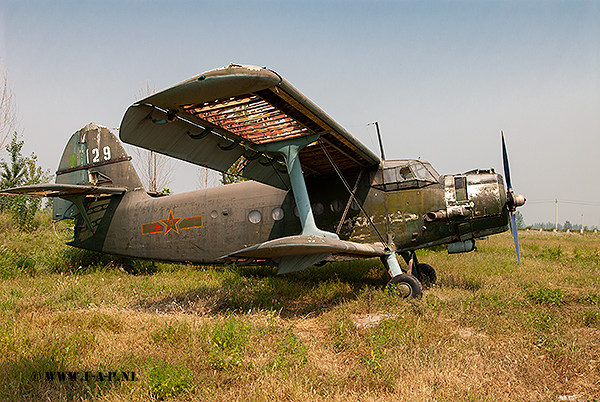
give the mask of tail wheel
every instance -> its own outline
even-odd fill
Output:
[[[419,263],[417,266],[417,274],[416,276],[423,285],[427,287],[436,283],[437,279],[436,271],[431,265],[424,263]]]
[[[392,278],[388,283],[386,287],[386,291],[393,295],[398,296],[404,298],[422,298],[422,288],[421,284],[417,278],[412,275],[408,274],[400,274]]]

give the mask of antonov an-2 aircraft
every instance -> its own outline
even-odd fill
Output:
[[[507,190],[502,177],[492,169],[474,170],[463,174],[440,176],[429,163],[422,160],[381,160],[277,73],[266,68],[233,64],[203,73],[137,102],[127,109],[120,125],[121,141],[225,173],[234,163],[238,174],[250,181],[166,196],[146,192],[119,140],[106,128],[91,123],[72,135],[59,162],[55,183],[8,189],[6,193],[54,197],[53,220],[74,219],[74,231],[68,245],[121,256],[175,262],[207,263],[276,264],[280,274],[302,270],[323,261],[379,257],[391,276],[389,288],[404,297],[418,297],[423,293],[420,280],[435,280],[434,268],[417,261],[415,250],[447,243],[449,253],[468,252],[475,248],[475,239],[512,229],[518,256],[515,216],[516,207],[524,204],[525,198],[512,191],[503,136],[502,141]],[[404,269],[398,262],[397,253],[407,262]]]

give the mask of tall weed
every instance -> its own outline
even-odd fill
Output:
[[[230,317],[221,322],[215,323],[211,329],[210,340],[210,361],[213,368],[220,370],[227,370],[241,365],[247,343],[248,343],[250,326],[245,322],[234,317]]]

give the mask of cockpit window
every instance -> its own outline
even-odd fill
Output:
[[[413,173],[408,166],[405,166],[398,169],[397,170],[399,173],[399,178],[398,176],[399,181],[406,180],[408,180],[414,178],[414,174]]]
[[[395,161],[383,161],[383,169],[379,169],[373,176],[372,185],[377,188],[384,190],[395,190],[403,188],[415,188],[427,186],[433,183],[437,183],[439,179],[439,175],[428,162],[417,160],[399,160]]]
[[[415,174],[419,179],[431,181],[435,181],[435,180],[431,174],[423,164],[416,164],[412,166],[415,172]]]
[[[396,173],[396,169],[384,169],[383,173],[384,175],[384,181],[385,183],[389,183],[398,181],[397,178]]]

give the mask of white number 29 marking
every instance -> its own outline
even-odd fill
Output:
[[[111,159],[111,150],[109,146],[105,146],[103,149],[103,158],[106,162],[107,161]],[[91,150],[93,157],[92,163],[96,163],[100,161],[100,153],[98,148],[95,148]]]

